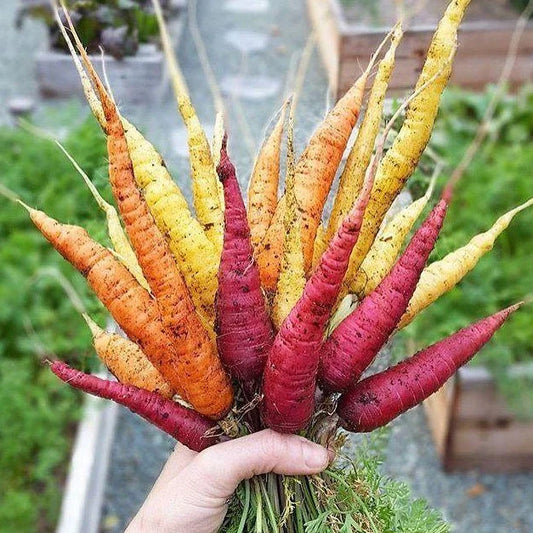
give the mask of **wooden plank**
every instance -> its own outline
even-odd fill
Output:
[[[457,413],[458,422],[463,426],[481,425],[499,428],[506,427],[515,420],[515,416],[508,407],[506,401],[500,393],[489,371],[483,367],[467,367],[459,370],[458,376],[461,386],[461,396]],[[517,365],[510,368],[508,372],[511,376],[515,374],[524,375],[531,372],[531,365]]]
[[[445,470],[449,472],[458,471],[465,471],[475,469],[483,472],[498,473],[515,473],[533,470],[533,455],[517,456],[509,456],[504,459],[500,456],[484,456],[476,454],[468,456],[458,456],[450,457],[444,466]]]
[[[460,370],[456,379],[456,395],[449,423],[449,436],[444,455],[444,466],[446,470],[466,470],[475,468],[487,471],[509,472],[519,470],[533,470],[533,421],[519,421],[514,416],[499,393],[489,372],[482,368],[468,367]]]
[[[451,83],[464,87],[480,89],[488,84],[497,82],[505,61],[506,55],[494,56],[470,56],[458,55],[454,64]],[[410,90],[415,85],[423,65],[423,58],[417,59],[413,58],[403,59],[399,58],[396,63],[396,67],[391,80],[390,86],[391,90]],[[339,94],[344,94],[354,81],[361,71],[360,65],[364,65],[366,60],[362,57],[343,61],[340,68],[338,90]],[[533,53],[529,55],[521,55],[517,57],[509,78],[511,85],[518,85],[533,80]]]
[[[458,57],[458,61],[455,63],[452,76],[452,83],[458,84],[462,86],[480,88],[487,84],[498,80],[506,58],[505,54],[500,56],[478,56]],[[514,67],[509,77],[509,81],[513,84],[524,83],[533,79],[533,54],[528,55],[519,55],[516,59]]]
[[[457,424],[454,436],[453,443],[452,455],[457,456],[475,455],[494,456],[500,456],[502,460],[510,456],[533,456],[533,423],[529,422],[516,422],[510,422],[506,427],[463,427],[459,424]]]
[[[309,13],[317,34],[320,51],[328,73],[330,84],[338,97],[346,92],[381,42],[390,28],[363,29],[347,22],[343,14],[343,9],[338,0],[308,0]],[[459,30],[459,48],[454,68],[452,82],[465,87],[479,89],[490,83],[496,82],[504,63],[515,22],[504,20],[465,22]],[[397,67],[390,85],[392,91],[404,90],[413,86],[422,67],[426,52],[435,28],[427,26],[420,26],[407,29],[403,41],[397,53]],[[526,29],[518,47],[518,57],[510,79],[512,86],[533,80],[533,22]]]
[[[308,10],[310,18],[316,33],[320,52],[324,64],[327,71],[331,90],[334,94],[338,94],[339,65],[341,60],[339,52],[340,48],[340,34],[336,16],[331,9],[331,5],[328,1],[320,0],[308,0]]]
[[[443,458],[445,451],[448,436],[448,431],[451,413],[452,402],[455,386],[453,378],[445,384],[441,389],[425,400],[424,405],[427,421],[433,436],[439,455]]]
[[[506,54],[512,34],[514,30],[514,25],[507,28],[489,29],[466,26],[459,30],[458,45],[458,55],[462,54],[473,55]],[[377,48],[386,34],[388,30],[386,31],[344,34],[342,39],[341,54],[342,59],[346,59],[363,56],[370,57]],[[425,57],[428,48],[435,29],[425,30],[407,30],[397,51],[397,58],[414,57]],[[529,26],[525,31],[518,46],[518,54],[526,55],[533,52],[533,26]]]
[[[508,408],[505,401],[498,392],[496,387],[492,379],[488,378],[484,381],[469,382],[461,376],[461,401],[459,402],[457,415],[458,419],[458,423],[465,425],[473,425],[482,423],[488,426],[492,426],[497,427],[506,425],[508,421],[512,421],[515,418]]]

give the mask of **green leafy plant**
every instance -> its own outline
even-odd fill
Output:
[[[18,205],[0,196],[0,298],[3,304],[0,308],[0,405],[6,406],[0,410],[0,533],[53,531],[61,499],[61,485],[67,463],[72,433],[78,415],[81,396],[71,389],[62,386],[41,361],[45,357],[61,356],[87,367],[96,361],[92,353],[90,335],[82,319],[74,309],[60,284],[71,284],[81,297],[83,305],[103,323],[105,319],[100,306],[90,294],[85,285],[35,231],[25,211]],[[83,221],[94,236],[105,243],[105,224],[98,218],[89,192],[68,161],[52,142],[37,138],[22,129],[0,128],[0,169],[1,183],[30,204],[46,210],[67,221]],[[75,127],[64,143],[99,187],[105,191],[105,144],[99,130],[91,120]]]
[[[0,358],[0,404],[9,407],[0,409],[0,469],[2,473],[0,480],[0,533],[50,531],[54,529],[61,499],[61,483],[65,473],[73,426],[79,414],[78,407],[80,396],[70,389],[61,386],[48,370],[36,365],[36,359],[29,357],[23,359]]]
[[[100,306],[90,294],[83,280],[72,275],[72,271],[35,231],[25,211],[19,205],[0,197],[0,297],[6,304],[0,310],[0,357],[19,358],[28,354],[48,356],[53,354],[69,358],[89,353],[90,336],[81,318],[77,316],[57,278],[62,276],[68,278],[90,312],[98,312]],[[2,184],[29,204],[52,213],[60,220],[83,222],[94,236],[105,243],[105,224],[95,216],[95,206],[86,187],[66,158],[51,141],[37,138],[26,131],[3,128],[0,132],[0,172]],[[105,190],[106,180],[104,146],[101,134],[93,122],[89,121],[74,129],[64,144],[100,188]]]
[[[100,46],[109,54],[118,59],[136,54],[140,44],[156,41],[159,34],[156,17],[153,12],[151,0],[67,0],[66,3],[80,38],[90,53],[100,53]],[[17,18],[18,26],[28,16],[42,20],[48,26],[51,48],[68,52],[67,45],[58,29],[47,0],[42,5],[22,7]],[[169,2],[162,1],[163,7],[167,7]]]
[[[504,96],[490,125],[489,137],[457,187],[444,230],[431,259],[438,259],[465,243],[474,235],[489,228],[497,217],[509,209],[533,196],[533,183],[531,176],[533,152],[525,148],[533,138],[533,87],[526,87],[517,94]],[[524,244],[533,240],[533,211],[529,209],[520,214],[499,238],[493,251],[482,259],[476,268],[452,291],[418,317],[405,333],[421,347],[457,329],[460,325],[476,317],[480,308],[495,310],[511,302],[530,297],[533,292],[533,272],[530,265],[530,250]],[[498,384],[518,414],[531,416],[533,411],[533,398],[530,376],[508,376],[508,370],[513,363],[531,363],[533,359],[533,332],[530,327],[531,313],[526,311],[513,317],[495,340],[487,346],[473,364],[488,365]],[[494,89],[490,89],[481,94],[453,89],[447,91],[443,100],[440,117],[432,141],[432,148],[444,161],[448,169],[453,169],[461,158],[467,145],[474,136]],[[413,180],[411,188],[415,196],[419,196],[426,186],[427,178],[421,171]],[[427,160],[426,168],[432,163]],[[445,173],[443,181],[449,176]]]

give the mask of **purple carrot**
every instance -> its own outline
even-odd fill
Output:
[[[319,361],[320,347],[323,341],[325,327],[339,294],[349,263],[351,253],[357,241],[365,210],[372,188],[372,173],[367,179],[363,189],[353,209],[344,220],[322,256],[315,270],[305,286],[303,294],[282,324],[269,354],[263,380],[264,399],[262,405],[263,420],[267,426],[280,432],[294,433],[304,428],[308,423],[314,411],[316,382]]]
[[[126,407],[191,449],[198,452],[218,442],[218,438],[212,435],[213,430],[217,427],[215,423],[194,411],[157,394],[137,387],[103,379],[72,368],[62,361],[53,361],[50,368],[56,376],[69,385],[92,395],[111,400]]]
[[[237,179],[234,166],[228,157],[225,137],[217,171],[224,190],[225,210],[224,217],[225,225],[223,246],[218,276],[218,289],[216,299],[216,327],[218,351],[222,362],[235,377],[244,382],[254,381],[261,377],[268,352],[272,346],[274,335],[261,286],[259,271],[254,259],[246,211]]]
[[[418,404],[435,392],[463,365],[471,359],[502,325],[505,321],[521,304],[517,304],[483,319],[434,344],[402,362],[380,373],[371,376],[358,383],[340,398],[337,410],[342,427],[352,432],[369,432],[386,424],[404,412]]]
[[[442,199],[431,212],[415,234],[407,248],[386,277],[333,332],[323,346],[320,357],[319,380],[324,389],[330,392],[338,392],[343,391],[356,382],[364,371],[370,364],[391,335],[405,311],[412,296],[424,267],[437,239],[445,217],[448,203]]]

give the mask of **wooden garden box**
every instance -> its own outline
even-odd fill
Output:
[[[394,8],[389,7],[390,0],[376,0],[373,9],[380,9],[379,4],[386,4],[391,16],[382,27],[354,23],[348,20],[341,0],[307,0],[309,14],[317,35],[318,44],[333,92],[338,97],[346,92],[394,23]],[[504,63],[511,36],[514,30],[517,17],[511,7],[501,6],[509,0],[484,0],[475,6],[478,11],[468,15],[460,30],[459,47],[453,70],[452,83],[469,88],[482,88],[488,83],[497,81]],[[439,18],[426,15],[427,23],[418,23],[416,17],[406,31],[397,55],[396,68],[390,85],[391,90],[399,92],[413,87],[421,70],[427,49]],[[533,79],[533,22],[526,29],[520,43],[515,65],[510,77],[511,84],[519,84]],[[483,19],[484,7],[490,7],[494,11],[496,3],[506,16]],[[442,13],[448,0],[428,0],[435,13]],[[471,11],[475,7],[472,1]]]
[[[164,60],[162,52],[153,45],[142,45],[136,55],[119,60],[109,56],[105,56],[105,64],[114,93],[119,102],[133,106],[156,101],[161,95],[164,88]],[[43,96],[50,97],[62,97],[83,96],[83,92],[77,71],[70,55],[62,52],[47,49],[38,53],[36,59],[36,74],[40,91]],[[97,71],[102,75],[102,56],[94,55],[91,60]]]
[[[440,457],[445,471],[477,469],[489,472],[509,472],[533,469],[533,421],[520,421],[510,411],[499,393],[489,372],[484,367],[464,367],[447,384],[424,403],[427,419]],[[528,367],[528,373],[533,370]]]

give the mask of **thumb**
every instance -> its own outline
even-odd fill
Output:
[[[280,434],[270,430],[264,430],[247,436],[223,443],[207,449],[196,456],[183,473],[191,476],[200,483],[204,484],[212,497],[227,499],[235,490],[242,480],[258,475],[273,472],[278,474],[293,475],[309,475],[318,473],[325,469],[333,458],[333,454],[318,444],[313,443],[302,437],[294,435]]]

